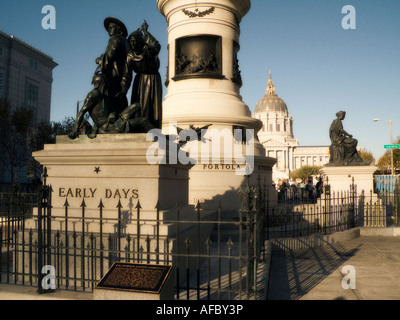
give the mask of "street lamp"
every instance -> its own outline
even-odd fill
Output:
[[[79,101],[78,99],[77,104],[76,116],[78,116],[79,111],[80,107],[80,103],[86,100],[84,99],[80,100]]]
[[[382,119],[376,118],[372,120],[375,122],[380,121],[382,121],[390,124],[390,144],[393,145],[392,130],[392,120],[388,121]],[[395,173],[394,169],[393,156],[393,149],[391,149],[391,171],[393,176]]]

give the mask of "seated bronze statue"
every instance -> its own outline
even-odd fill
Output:
[[[330,160],[328,166],[350,166],[369,165],[360,156],[357,150],[358,140],[354,139],[352,135],[346,132],[343,128],[342,120],[345,118],[346,112],[341,111],[336,114],[337,118],[332,123],[330,127],[329,133],[331,141],[330,152]]]

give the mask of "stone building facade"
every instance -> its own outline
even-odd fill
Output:
[[[34,123],[38,125],[41,121],[50,122],[51,97],[53,78],[53,70],[58,64],[52,60],[53,58],[19,39],[13,36],[0,31],[0,99],[8,100],[13,108],[22,107],[28,107],[33,109],[34,113]],[[11,173],[7,170],[0,170],[0,184],[9,184],[12,180]],[[22,183],[29,183],[25,167],[15,174],[18,176],[17,182]],[[5,161],[0,153],[0,164]]]
[[[273,168],[273,179],[276,183],[280,179],[289,179],[291,172],[304,166],[322,166],[329,162],[329,146],[300,146],[298,141],[294,136],[294,120],[288,110],[286,103],[277,95],[270,71],[269,78],[265,95],[257,104],[253,113],[253,117],[263,122],[263,127],[258,134],[258,138],[266,150],[267,156],[277,159],[277,163]]]
[[[35,114],[35,122],[46,121],[50,121],[51,94],[53,78],[53,70],[57,65],[51,57],[17,38],[0,31],[0,98],[10,101],[12,106],[18,107],[22,106],[34,108]]]

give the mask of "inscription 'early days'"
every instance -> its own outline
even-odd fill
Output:
[[[98,189],[94,188],[59,188],[58,195],[62,198],[68,198],[66,197],[75,198],[95,198],[96,196],[100,196],[103,198],[108,199],[112,198],[117,199],[126,199],[130,198],[137,199],[139,198],[139,189],[106,189],[102,191],[98,191]]]

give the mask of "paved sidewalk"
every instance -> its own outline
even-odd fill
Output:
[[[284,251],[273,251],[268,294],[268,300],[400,300],[400,237],[378,236],[362,236],[351,240],[329,245],[301,250]],[[92,300],[92,293],[83,293],[60,291],[47,295],[39,295],[34,287],[28,287],[0,284],[0,300],[56,300],[60,299],[75,300]],[[342,268],[346,266],[353,266],[355,271],[355,289],[343,289],[342,284],[343,277],[347,275],[347,271]],[[260,263],[258,279],[258,294],[257,299],[263,300],[266,265]]]
[[[286,252],[280,251],[273,251],[270,277],[269,300],[400,300],[400,237],[366,236],[362,236],[352,240],[327,246]],[[355,289],[343,289],[342,282],[344,276],[351,276],[348,272],[342,268],[346,266],[353,266],[355,271]]]
[[[62,290],[49,294],[39,294],[36,287],[25,286],[6,284],[0,284],[0,300],[92,300],[93,298],[92,293],[86,293],[67,291]]]

